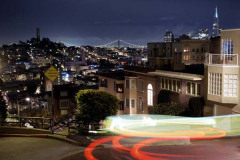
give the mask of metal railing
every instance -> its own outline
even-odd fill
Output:
[[[206,53],[205,58],[205,64],[209,64],[222,65],[238,65],[238,55],[236,54],[216,54]]]
[[[49,130],[52,126],[51,125],[52,119],[50,118],[34,117],[7,117],[5,122],[0,122],[0,126],[4,126],[21,127],[27,127],[26,124],[28,124],[34,128],[45,129]]]

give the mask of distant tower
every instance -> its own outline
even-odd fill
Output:
[[[217,6],[215,10],[214,21],[213,26],[212,37],[215,37],[220,36],[220,31],[219,22],[218,11]]]
[[[38,27],[36,30],[37,41],[40,41],[40,29]]]
[[[174,36],[172,32],[171,31],[167,31],[164,36],[164,42],[173,42],[174,40]]]

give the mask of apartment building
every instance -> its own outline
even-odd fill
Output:
[[[209,53],[206,57],[205,70],[205,80],[204,80],[207,85],[205,86],[207,89],[205,93],[206,104],[205,109],[205,115],[217,115],[240,114],[239,98],[239,65],[240,41],[240,29],[235,29],[231,30],[223,30],[221,33],[221,52],[218,54],[213,54]]]
[[[152,106],[158,103],[158,95],[161,90],[168,90],[172,93],[170,98],[172,102],[176,102],[181,104],[187,108],[190,97],[204,97],[205,102],[204,111],[204,116],[215,116],[235,114],[240,114],[240,101],[239,72],[240,34],[240,29],[234,29],[232,30],[222,30],[220,38],[215,38],[213,43],[206,41],[198,41],[196,47],[199,48],[198,53],[195,49],[196,54],[200,53],[201,57],[204,52],[204,62],[201,60],[204,65],[204,74],[192,74],[184,72],[157,70],[157,68],[151,68],[148,66],[126,66],[124,73],[124,80],[122,79],[118,82],[113,77],[107,77],[106,85],[115,86],[114,81],[122,84],[124,91],[119,99],[123,102],[123,106],[122,110],[119,114],[148,114],[148,107]],[[156,48],[164,50],[165,44],[161,43],[157,44],[150,43],[149,46],[151,50],[149,52],[149,60],[150,64],[160,64],[158,67],[162,67],[161,66],[161,56],[171,59],[171,55],[164,51],[164,55],[160,55]],[[184,52],[187,43],[183,42],[183,57],[184,53],[193,52],[194,47],[190,47],[189,51]],[[115,95],[116,91],[100,87],[101,90],[105,90]],[[221,51],[217,55],[217,51]],[[205,52],[212,52],[213,53],[205,53]],[[191,64],[196,62],[191,61]],[[192,57],[195,54],[191,54]]]
[[[204,76],[178,72],[173,72],[158,70],[152,68],[131,66],[126,66],[124,73],[124,80],[123,76],[119,81],[113,73],[99,75],[99,89],[109,92],[118,97],[121,102],[122,106],[118,114],[148,114],[148,107],[152,106],[158,103],[158,95],[161,90],[168,90],[172,92],[170,99],[174,102],[180,103],[187,108],[190,97],[203,97],[204,91]],[[118,84],[120,87],[120,94],[118,90]]]
[[[112,94],[117,97],[120,101],[121,105],[120,109],[117,114],[127,114],[123,111],[125,111],[124,104],[124,91],[125,93],[124,86],[124,72],[122,71],[118,71],[120,72],[114,72],[102,73],[98,73],[99,79],[99,90],[107,91],[108,92]]]

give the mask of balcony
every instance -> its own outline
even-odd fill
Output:
[[[206,53],[205,58],[205,65],[225,65],[234,66],[238,66],[238,55],[236,54],[216,54]]]

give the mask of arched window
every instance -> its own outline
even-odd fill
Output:
[[[148,105],[152,106],[153,104],[153,88],[151,84],[149,84],[147,88],[147,92],[148,102],[147,100]]]

